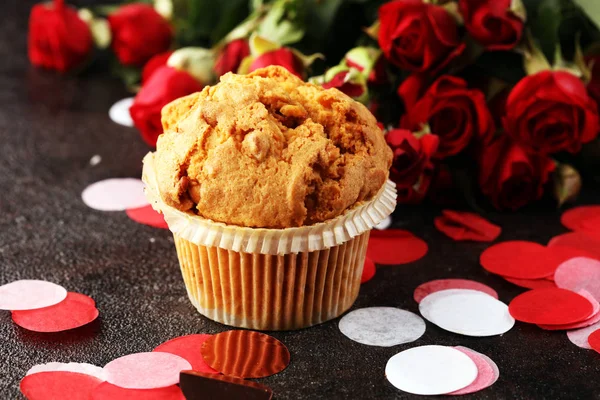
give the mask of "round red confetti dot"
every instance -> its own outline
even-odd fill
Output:
[[[89,375],[71,372],[56,371],[50,372],[41,372],[25,376],[21,381],[20,385],[20,389],[24,396],[29,400],[89,400],[93,390],[103,382],[95,377]]]
[[[193,370],[200,372],[207,373],[218,374],[219,372],[210,367],[204,360],[201,354],[200,350],[203,343],[213,335],[206,334],[193,334],[174,338],[160,345],[153,350],[153,352],[164,352],[177,355],[187,360],[191,365]]]
[[[579,232],[572,232],[556,236],[551,239],[548,244],[549,247],[560,246],[578,249],[587,253],[591,257],[598,259],[600,259],[600,234],[596,235],[593,235],[589,233]]]
[[[587,224],[588,220],[600,217],[600,206],[596,205],[592,205],[590,206],[581,206],[573,208],[564,212],[561,217],[561,223],[566,227],[574,231],[585,230],[591,230],[588,228],[594,228],[593,231],[600,231],[600,226],[593,227],[591,224]]]
[[[138,223],[151,226],[157,228],[168,229],[168,225],[164,219],[163,215],[154,210],[151,205],[148,205],[143,207],[137,208],[131,208],[126,210],[126,213],[129,218]]]
[[[490,287],[482,283],[465,279],[439,279],[437,280],[433,280],[422,284],[415,289],[413,296],[414,300],[418,303],[424,298],[430,294],[443,290],[452,289],[467,289],[476,290],[487,294],[497,299],[498,299],[498,295],[496,291]]]
[[[87,324],[93,321],[98,317],[99,313],[95,306],[95,301],[88,296],[79,293],[69,292],[65,300],[55,305],[43,308],[33,310],[13,311],[12,316],[13,321],[22,328],[37,332],[58,332],[77,328]]]
[[[596,330],[588,336],[588,343],[592,349],[593,349],[597,352],[600,353],[600,330]]]
[[[518,286],[530,289],[549,288],[555,288],[556,284],[552,281],[545,278],[543,279],[521,279],[515,278],[503,277],[505,280]]]
[[[365,283],[373,278],[376,272],[376,267],[374,262],[368,257],[366,257],[361,278],[361,283]]]
[[[514,298],[509,305],[509,312],[515,319],[524,322],[543,325],[552,325],[567,324],[582,321],[590,317],[593,312],[593,305],[584,297],[576,293],[569,290],[557,288],[542,288],[528,291]]]
[[[428,246],[426,242],[406,230],[395,230],[372,231],[368,245],[367,254],[376,264],[394,265],[405,264],[418,260],[427,254],[428,250]]]
[[[153,389],[127,389],[116,386],[107,382],[104,382],[95,388],[90,399],[91,400],[186,400],[180,388],[176,385],[168,386],[163,388]]]
[[[547,251],[545,247],[537,243],[524,241],[508,241],[488,247],[480,256],[480,262],[484,269],[495,274],[507,277],[523,279],[537,279],[552,275],[560,263],[559,259]]]

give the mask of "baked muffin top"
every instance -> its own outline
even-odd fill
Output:
[[[359,202],[370,200],[385,183],[392,160],[392,154],[372,114],[362,105],[334,88],[326,90],[316,85],[304,82],[281,67],[269,66],[246,75],[224,74],[216,85],[177,100],[165,106],[162,111],[163,134],[159,137],[154,160],[160,195],[167,204],[183,211],[191,211],[202,217],[228,224],[248,227],[285,228],[314,224],[336,217]]]

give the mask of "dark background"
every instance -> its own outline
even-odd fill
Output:
[[[106,213],[89,209],[80,201],[80,192],[94,181],[115,177],[140,177],[142,157],[148,150],[135,130],[111,123],[106,112],[115,101],[127,96],[122,84],[108,76],[102,63],[82,75],[62,77],[30,67],[26,57],[27,17],[33,1],[9,0],[0,5],[0,284],[23,278],[46,279],[95,298],[101,317],[93,324],[67,333],[38,335],[15,326],[8,311],[0,311],[0,399],[20,398],[17,384],[32,365],[53,361],[87,362],[101,366],[113,359],[134,352],[149,351],[169,338],[192,333],[215,333],[230,329],[200,316],[187,299],[170,232],[139,225],[129,220],[124,212]],[[520,323],[502,337],[470,338],[448,333],[427,322],[427,333],[415,343],[387,348],[369,347],[350,341],[338,331],[337,320],[297,332],[277,332],[272,335],[287,345],[293,357],[290,366],[280,374],[258,381],[273,388],[276,399],[341,398],[355,399],[412,397],[395,389],[384,378],[386,360],[401,350],[425,344],[463,345],[490,356],[499,366],[502,376],[494,386],[471,397],[494,399],[578,399],[600,398],[600,354],[571,345],[564,332],[548,332]],[[394,306],[418,312],[411,293],[418,284],[432,279],[448,277],[476,279],[495,288],[506,303],[523,290],[485,272],[478,264],[478,256],[487,244],[455,243],[435,230],[431,222],[438,209],[398,207],[395,225],[410,230],[427,241],[431,250],[425,258],[405,266],[379,268],[374,279],[364,285],[355,306]],[[490,218],[504,227],[501,240],[522,239],[545,243],[549,238],[566,230],[559,223],[560,212],[547,204],[510,214],[492,214]],[[600,190],[589,183],[580,203],[599,203]],[[88,162],[97,153],[103,161],[93,168]]]

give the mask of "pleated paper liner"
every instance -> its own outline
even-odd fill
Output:
[[[352,305],[358,295],[370,229],[392,213],[397,202],[394,184],[388,181],[373,200],[361,204],[332,220],[310,226],[284,229],[258,229],[226,225],[178,210],[165,204],[159,194],[154,172],[152,153],[145,156],[143,178],[148,199],[156,210],[163,213],[175,240],[179,261],[189,298],[200,313],[214,320],[228,325],[260,330],[287,330],[303,328],[332,319],[340,315]]]

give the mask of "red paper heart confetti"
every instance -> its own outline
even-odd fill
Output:
[[[497,299],[498,299],[498,295],[496,291],[490,287],[482,283],[465,279],[440,279],[434,280],[422,284],[415,289],[413,296],[414,300],[418,303],[424,298],[430,294],[436,292],[449,289],[469,289],[483,292]]]
[[[181,370],[187,370],[191,369],[190,363],[183,358],[174,354],[159,352],[146,352],[144,353],[135,353],[118,358],[108,363],[104,368],[108,382],[126,389],[155,389],[162,388],[177,384],[179,381],[179,374]]]
[[[517,320],[528,323],[554,325],[576,323],[584,320],[590,317],[593,312],[593,305],[584,297],[579,294],[566,289],[554,288],[546,288],[542,289],[536,289],[528,291],[514,298],[509,305],[509,313]]]
[[[572,232],[556,236],[551,239],[548,244],[549,247],[560,246],[578,249],[586,253],[591,257],[598,259],[600,259],[600,234],[596,235],[592,235],[588,233],[580,232]]]
[[[468,356],[475,364],[477,366],[478,372],[477,378],[471,384],[464,388],[447,394],[450,395],[461,395],[474,393],[486,389],[497,381],[498,377],[495,370],[491,364],[490,365],[491,359],[482,357],[483,355],[468,348],[460,346],[456,346],[455,348]]]
[[[600,330],[596,330],[588,336],[588,343],[592,349],[599,353],[600,353]]]
[[[33,310],[13,311],[12,318],[15,323],[23,328],[37,332],[58,332],[77,328],[87,324],[93,321],[98,317],[99,313],[95,306],[95,302],[88,296],[81,294],[72,292],[68,292],[67,297],[61,302],[55,305],[43,308]]]
[[[555,284],[559,287],[575,291],[584,289],[598,300],[600,299],[600,261],[585,257],[576,257],[568,260],[562,263],[557,269],[555,273]]]
[[[449,237],[457,241],[464,241],[468,240],[473,241],[490,242],[496,239],[501,233],[501,228],[493,224],[477,214],[468,212],[462,212],[450,210],[442,210],[442,216],[435,217],[434,224],[437,229]]]
[[[600,232],[600,225],[591,224],[587,221],[594,220],[600,223],[600,206],[596,205],[592,205],[590,206],[581,206],[573,208],[564,212],[561,217],[561,223],[566,227],[574,231],[587,231]]]
[[[105,382],[95,388],[89,400],[186,400],[179,386],[173,385],[162,388],[152,389],[127,389]]]
[[[231,330],[214,335],[203,343],[201,350],[202,355],[209,366],[226,375],[242,378],[260,378],[269,376],[282,371],[287,367],[290,361],[290,354],[285,345],[271,336],[254,331],[236,330]]]
[[[205,374],[197,371],[182,371],[180,377],[180,384],[183,392],[187,400],[203,400],[208,399],[231,400],[245,399],[258,400],[270,400],[272,397],[272,390],[268,387],[259,383],[224,375]]]
[[[492,273],[507,277],[523,279],[536,279],[545,277],[553,274],[558,264],[551,259],[545,247],[537,243],[524,241],[507,241],[489,247],[480,255],[480,264],[487,270]]]
[[[373,278],[376,272],[376,267],[374,262],[368,257],[366,257],[365,260],[362,274],[361,279],[361,283],[365,283]]]
[[[153,350],[155,352],[164,352],[177,355],[185,359],[190,363],[193,370],[205,373],[218,374],[219,372],[210,367],[204,360],[201,354],[200,350],[203,343],[213,335],[205,334],[193,334],[191,335],[183,336],[172,339],[160,345]]]
[[[375,230],[371,231],[367,252],[367,256],[373,260],[376,264],[393,265],[406,264],[418,260],[427,254],[428,250],[427,243],[410,232],[404,230],[390,229],[392,230],[377,231]]]
[[[41,372],[25,376],[21,381],[20,385],[20,389],[24,396],[29,400],[89,400],[93,390],[103,382],[95,377],[89,375],[71,372],[56,371],[54,372]]]
[[[547,330],[570,330],[583,328],[594,324],[600,320],[600,304],[590,293],[585,290],[581,290],[577,293],[586,298],[592,305],[593,309],[592,313],[590,317],[582,321],[574,323],[569,324],[555,325],[537,325],[541,328]]]
[[[540,279],[521,279],[515,278],[503,277],[505,280],[518,286],[530,289],[549,288],[555,288],[556,284],[552,281],[548,279],[544,278]]]
[[[67,290],[56,284],[50,282],[39,280],[19,280],[0,286],[0,310],[29,310],[47,307],[60,303],[67,297]]]
[[[130,208],[126,210],[126,213],[129,218],[138,223],[151,226],[157,228],[168,229],[168,226],[165,220],[163,215],[157,212],[153,209],[151,205],[146,205],[148,206],[137,208]]]

